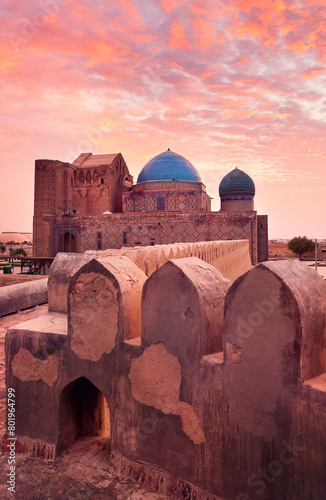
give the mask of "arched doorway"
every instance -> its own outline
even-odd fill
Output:
[[[67,231],[61,235],[59,239],[59,251],[66,252],[76,253],[77,251],[77,243],[75,235],[71,232]]]
[[[83,376],[67,385],[62,391],[60,396],[59,411],[59,426],[58,453],[69,447],[78,438],[84,436],[99,436],[104,439],[109,443],[110,433],[110,414],[108,406],[104,396],[98,388]]]

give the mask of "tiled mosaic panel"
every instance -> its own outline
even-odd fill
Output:
[[[152,211],[156,210],[156,200],[155,195],[146,195],[146,199],[147,211]]]
[[[134,211],[134,198],[131,194],[130,196],[126,196],[125,200],[126,206],[126,208],[125,208],[127,212],[131,212]]]
[[[206,210],[207,203],[206,196],[200,192],[196,193],[196,192],[191,193],[187,192],[181,192],[177,193],[153,194],[135,193],[126,195],[125,200],[125,208],[126,212],[149,212],[158,210],[157,199],[158,196],[165,196],[165,211],[189,212],[190,211],[195,212],[203,209]]]
[[[176,199],[177,201],[177,195],[175,194],[169,194],[168,196],[167,194],[166,205],[166,210],[169,211],[176,211],[177,209],[177,204]]]

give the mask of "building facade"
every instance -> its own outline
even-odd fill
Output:
[[[34,257],[53,257],[58,252],[83,252],[87,250],[100,250],[130,246],[221,240],[249,239],[250,251],[253,265],[268,259],[268,233],[267,216],[259,216],[254,209],[255,186],[253,180],[237,167],[223,178],[220,185],[221,211],[211,212],[211,200],[196,168],[182,156],[169,150],[152,159],[144,166],[135,183],[121,154],[94,155],[84,152],[72,164],[51,160],[35,160]]]

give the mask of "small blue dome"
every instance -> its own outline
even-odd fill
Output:
[[[228,195],[243,194],[255,196],[255,186],[253,181],[250,176],[241,170],[236,168],[228,173],[222,180],[219,187],[219,193],[220,197]]]
[[[141,171],[138,177],[137,183],[160,181],[169,181],[173,180],[177,181],[198,182],[202,182],[199,174],[195,167],[189,161],[179,154],[173,152],[168,149],[168,150],[156,156],[146,163],[146,164]]]

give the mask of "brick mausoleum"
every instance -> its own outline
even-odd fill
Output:
[[[218,212],[211,212],[211,200],[197,170],[186,158],[168,150],[150,160],[143,168],[135,185],[121,154],[94,155],[90,153],[83,153],[71,164],[53,160],[35,160],[34,257],[53,257],[58,251],[81,252],[92,249],[103,249],[187,242],[248,239],[250,243],[250,253],[253,265],[268,259],[268,241],[267,216],[259,216],[254,209],[255,186],[251,178],[237,167],[222,179],[220,186],[221,208]]]

